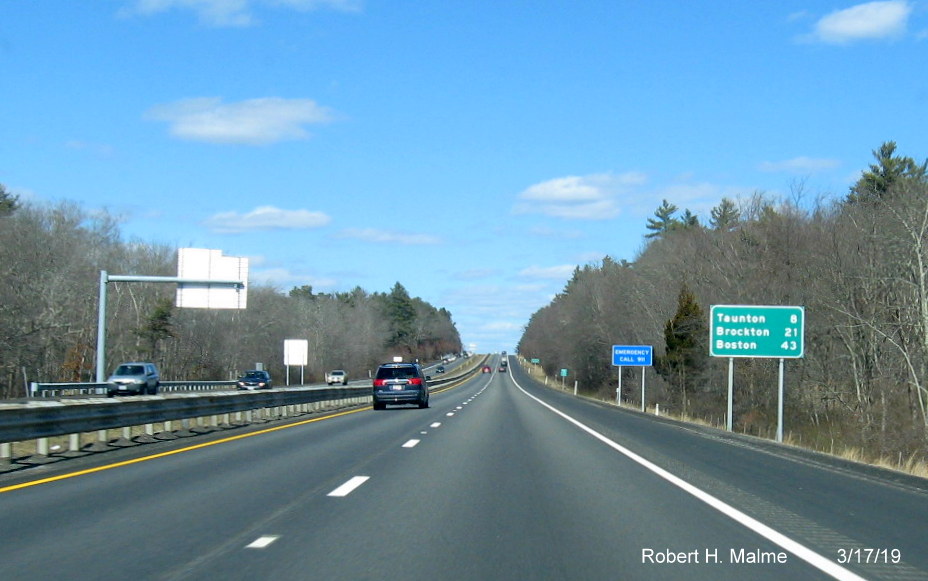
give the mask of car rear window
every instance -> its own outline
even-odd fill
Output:
[[[404,366],[402,367],[382,367],[378,369],[376,379],[410,379],[418,376],[415,367],[409,366]]]
[[[122,365],[117,368],[115,375],[142,375],[144,372],[143,366],[135,365]]]

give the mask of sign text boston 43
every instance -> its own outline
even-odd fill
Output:
[[[798,358],[803,357],[804,315],[804,308],[797,306],[757,306],[713,305],[710,312],[710,356],[720,357]]]

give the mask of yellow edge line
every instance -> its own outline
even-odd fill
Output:
[[[335,413],[321,417],[304,420],[290,424],[278,426],[198,444],[178,449],[110,464],[59,475],[0,488],[0,494],[16,490],[90,474],[143,462],[220,444],[303,425],[371,409],[370,405],[357,409]]]

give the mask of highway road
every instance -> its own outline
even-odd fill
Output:
[[[300,418],[292,423],[131,448],[0,477],[0,579],[32,580],[329,579],[477,580],[500,579],[928,579],[928,481],[853,465],[758,440],[680,424],[581,399],[534,384],[512,361],[510,373],[481,374],[463,385],[432,394],[430,408],[394,407],[375,412],[368,408]]]

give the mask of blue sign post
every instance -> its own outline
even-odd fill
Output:
[[[613,366],[652,366],[653,346],[629,346],[613,345]]]
[[[614,345],[612,349],[613,357],[613,366],[618,366],[617,406],[621,404],[622,375],[622,366],[642,366],[641,401],[641,411],[645,412],[645,368],[653,365],[653,347],[649,345],[633,346]]]

